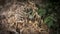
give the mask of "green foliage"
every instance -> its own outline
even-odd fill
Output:
[[[44,16],[46,14],[46,10],[44,9],[40,9],[39,8],[38,13],[40,16]]]
[[[59,34],[60,33],[59,31],[60,31],[60,27],[59,27],[60,25],[59,25],[60,24],[60,10],[59,7],[60,7],[60,2],[56,0],[47,0],[48,1],[43,4],[44,6],[40,6],[38,7],[39,9],[38,9],[38,13],[44,21],[45,24],[47,24],[47,25],[50,29],[52,29],[54,32],[52,32],[52,34]],[[41,8],[41,7],[43,7]],[[39,7],[40,7],[40,8]]]
[[[44,18],[41,18],[45,21],[43,22],[46,23],[50,29],[51,27],[55,28],[57,27],[57,24],[56,25],[57,19],[56,14],[53,10],[53,5],[48,3],[48,5],[47,3],[45,8],[39,8],[38,10],[38,14],[42,17]],[[55,26],[56,26],[56,27],[55,27]]]
[[[47,16],[44,20],[44,24],[45,22],[47,24],[49,28],[54,25],[53,20],[54,22],[53,18],[54,19],[52,15]]]

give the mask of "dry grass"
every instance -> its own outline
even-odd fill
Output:
[[[48,29],[46,25],[44,24],[43,23],[42,19],[41,18],[38,14],[36,10],[37,10],[37,8],[34,3],[31,2],[27,3],[16,3],[18,4],[13,3],[13,4],[9,6],[9,7],[8,9],[6,5],[5,8],[4,7],[2,11],[1,9],[2,14],[1,12],[0,16],[4,16],[3,18],[5,19],[2,19],[2,17],[0,17],[1,19],[0,20],[1,28],[0,26],[1,32],[0,33],[3,34],[1,33],[6,34],[48,34]],[[33,16],[31,17],[33,18],[29,18],[30,16],[29,11],[30,13],[30,9],[32,9]],[[4,18],[4,17],[5,17],[6,18]]]

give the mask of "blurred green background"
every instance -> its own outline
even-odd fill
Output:
[[[44,20],[44,23],[46,23],[48,27],[51,31],[50,30],[50,34],[60,34],[60,1],[58,0],[47,0],[45,1],[39,5],[35,5],[39,8],[38,10],[38,14],[43,18],[40,18]]]

